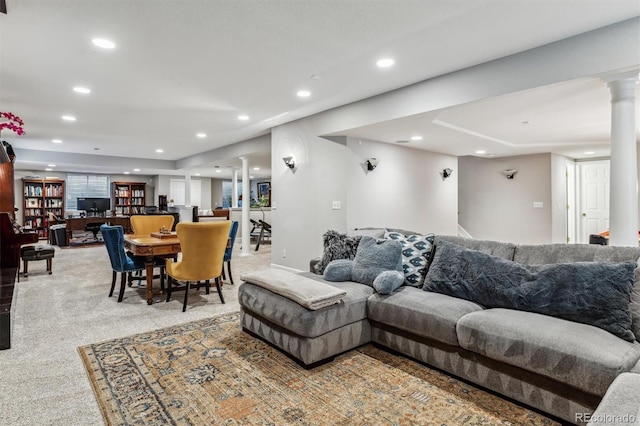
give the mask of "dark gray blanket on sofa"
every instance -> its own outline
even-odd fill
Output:
[[[423,286],[423,290],[441,293],[475,302],[489,308],[508,308],[544,314],[596,326],[628,341],[634,341],[635,337],[631,330],[630,293],[633,285],[635,262],[610,263],[606,262],[581,262],[541,265],[525,265],[469,249],[444,241],[439,241]]]

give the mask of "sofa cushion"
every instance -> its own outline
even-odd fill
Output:
[[[242,283],[238,290],[238,299],[241,306],[256,315],[299,336],[313,338],[319,336],[343,326],[362,320],[366,318],[366,300],[373,292],[372,288],[364,285],[351,282],[327,282],[317,275],[310,273],[304,273],[303,276],[320,281],[324,283],[346,291],[341,303],[333,305],[314,311],[305,308],[293,301],[256,285],[248,283]]]
[[[388,296],[374,294],[369,299],[367,309],[370,320],[388,325],[415,335],[439,341],[454,346],[458,346],[458,339],[456,333],[456,323],[462,317],[471,312],[482,310],[482,307],[472,302],[436,293],[425,292],[417,288],[404,286]]]
[[[371,286],[376,278],[381,272],[389,270],[395,270],[402,273],[402,246],[400,242],[391,240],[378,240],[372,237],[366,236],[362,237],[354,259],[352,273],[352,280],[361,283]]]
[[[458,321],[456,329],[459,343],[461,347],[485,356],[556,380],[595,395],[603,396],[612,381],[621,373],[630,370],[640,358],[640,343],[622,340],[605,331],[595,327],[539,314],[498,308],[473,312],[464,316]]]
[[[634,341],[636,337],[631,330],[630,293],[633,286],[633,274],[636,262],[615,263],[595,262],[582,262],[542,265],[525,265],[441,241],[438,247],[427,275],[423,289],[473,301],[486,307],[500,307],[540,313],[596,326],[608,331],[625,340]]]
[[[439,241],[445,241],[464,247],[502,258],[504,259],[513,260],[516,245],[512,243],[508,243],[486,240],[479,240],[455,236],[445,235],[435,235],[434,248],[435,251]]]
[[[545,264],[575,262],[619,262],[636,261],[640,256],[640,248],[634,247],[625,247],[607,246],[588,244],[541,244],[539,245],[520,245],[516,246],[513,260],[519,263],[531,265],[536,264]]]
[[[390,232],[386,231],[385,239],[391,239],[399,241],[402,245],[402,262],[403,272],[405,277],[404,284],[416,287],[420,287],[426,274],[429,257],[434,240],[434,234],[420,235],[406,235],[396,232]]]
[[[311,265],[312,271],[317,274],[322,275],[326,267],[332,260],[341,259],[354,259],[361,236],[355,236],[351,237],[333,230],[328,230],[323,235],[323,254],[319,262]]]

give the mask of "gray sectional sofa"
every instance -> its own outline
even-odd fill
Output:
[[[623,373],[631,372],[640,373],[640,343],[628,341],[598,327],[542,314],[502,308],[486,308],[477,303],[411,286],[403,286],[388,295],[377,294],[370,286],[352,282],[330,282],[313,273],[302,273],[308,278],[345,290],[347,294],[340,303],[313,312],[282,296],[250,283],[243,283],[239,289],[242,328],[264,339],[307,366],[311,366],[366,343],[371,342],[400,353],[572,423],[585,425],[614,380]],[[437,236],[435,243],[436,250],[439,241],[445,241],[525,265],[539,265],[574,262],[635,262],[640,256],[640,248],[558,244],[536,245],[523,245],[466,239],[452,236]],[[635,337],[640,338],[640,305],[632,306]],[[615,401],[605,409],[609,413],[616,411]],[[640,292],[640,285],[635,285],[634,291]]]

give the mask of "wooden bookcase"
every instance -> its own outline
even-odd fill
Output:
[[[144,207],[146,204],[145,183],[129,182],[112,182],[112,203],[114,211],[116,215],[127,215],[144,213]]]
[[[52,213],[59,217],[64,217],[65,207],[65,181],[60,179],[51,179],[23,178],[23,191],[24,195],[23,208],[23,225],[32,229],[38,234],[39,238],[47,238],[49,226],[48,219],[48,213]]]

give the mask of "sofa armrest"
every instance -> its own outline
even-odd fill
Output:
[[[611,384],[602,400],[593,414],[589,416],[586,413],[584,418],[575,420],[589,420],[587,426],[628,426],[640,422],[640,374],[630,373],[621,373]]]
[[[317,257],[310,260],[309,271],[313,273],[318,273],[316,271],[321,260],[321,258],[319,257]]]

